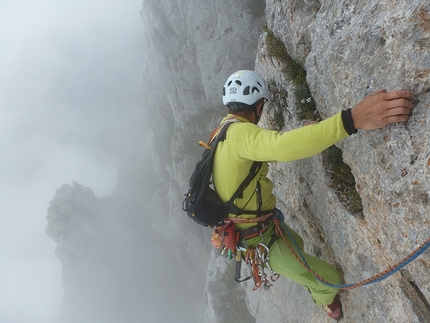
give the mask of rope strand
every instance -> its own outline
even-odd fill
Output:
[[[315,278],[325,285],[335,289],[350,290],[362,286],[370,284],[379,282],[383,280],[392,275],[410,263],[414,260],[430,247],[430,237],[422,244],[416,249],[406,257],[394,265],[390,265],[387,269],[369,278],[363,280],[357,283],[351,284],[345,284],[335,285],[330,283],[310,268],[305,259],[302,253],[298,247],[292,235],[286,226],[282,226],[280,220],[275,218],[274,220],[276,233],[280,237],[281,237],[293,255],[299,262],[302,266],[306,268]],[[286,232],[294,243],[295,247],[298,251],[300,258],[296,253],[286,239],[282,228],[284,228]]]

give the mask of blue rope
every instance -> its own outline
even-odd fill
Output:
[[[309,270],[318,281],[329,287],[336,289],[352,289],[361,286],[363,286],[379,282],[387,278],[400,270],[410,263],[418,257],[427,250],[430,246],[430,237],[428,240],[408,256],[395,265],[389,267],[389,270],[386,270],[376,275],[357,283],[351,284],[341,284],[337,285],[331,284],[317,276],[310,270]],[[294,246],[298,252],[300,257],[307,269],[311,269],[301,251],[298,245],[290,231],[284,221],[284,215],[280,210],[276,209],[274,213],[275,218],[279,220],[284,230],[288,235],[293,242]]]

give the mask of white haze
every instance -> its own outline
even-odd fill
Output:
[[[111,193],[116,184],[118,139],[124,130],[120,123],[129,112],[142,106],[140,83],[143,45],[140,41],[142,32],[140,16],[141,0],[125,1],[97,1],[93,0],[61,1],[47,0],[25,1],[2,0],[0,4],[0,155],[0,204],[2,212],[0,230],[0,323],[49,323],[58,314],[62,298],[61,265],[54,255],[55,243],[46,236],[46,209],[57,188],[63,184],[75,181],[92,188],[97,196],[104,196]]]

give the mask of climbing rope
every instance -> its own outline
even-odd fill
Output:
[[[430,247],[430,238],[429,238],[415,250],[396,264],[390,266],[383,271],[371,277],[354,284],[343,284],[337,285],[331,284],[311,269],[307,263],[301,251],[288,228],[282,225],[280,220],[275,217],[274,220],[276,234],[283,239],[290,251],[299,262],[304,267],[318,280],[325,285],[335,289],[350,290],[362,286],[379,282],[394,274],[414,260]],[[298,250],[299,256],[294,250],[285,237],[284,231],[286,232],[293,242],[294,246]]]

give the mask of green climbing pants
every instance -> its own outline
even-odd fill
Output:
[[[328,305],[332,303],[338,291],[325,285],[315,278],[294,256],[282,238],[278,238],[271,247],[269,255],[269,263],[273,271],[298,283],[306,287],[310,292],[315,303],[319,305]],[[291,234],[310,268],[323,278],[332,284],[337,285],[342,283],[342,279],[341,275],[337,269],[328,263],[322,260],[303,252],[303,239],[294,231],[288,227]],[[297,255],[299,255],[294,243],[288,234],[285,234],[286,239]]]

